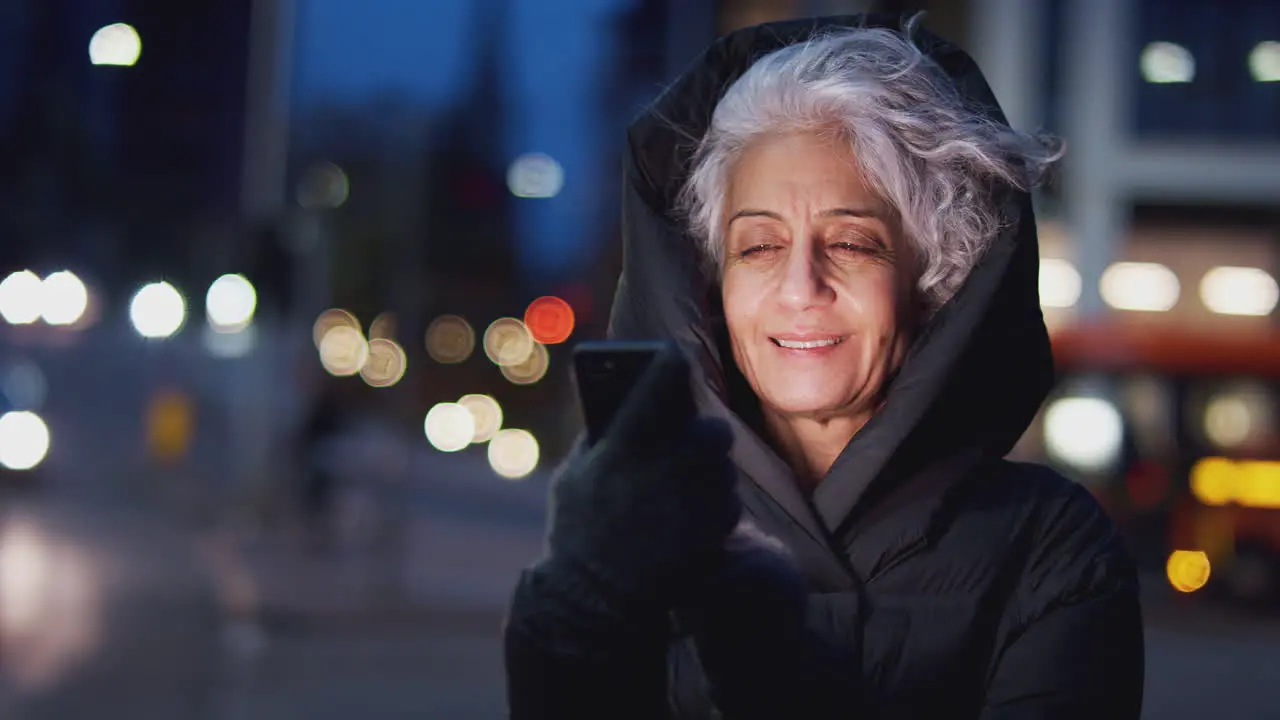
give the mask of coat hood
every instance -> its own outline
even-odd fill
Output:
[[[1030,196],[1007,187],[1000,195],[1009,217],[1017,219],[997,238],[956,295],[937,312],[913,344],[877,415],[859,431],[809,498],[798,490],[788,467],[758,433],[743,393],[750,394],[729,353],[716,280],[705,272],[696,243],[676,211],[676,199],[687,175],[698,140],[704,135],[721,94],[760,57],[833,26],[873,26],[901,30],[901,17],[884,15],[860,15],[773,23],[741,30],[717,41],[629,127],[624,161],[623,266],[611,315],[609,335],[619,339],[673,339],[687,352],[695,371],[694,390],[704,414],[725,418],[735,430],[732,458],[744,475],[814,537],[832,539],[848,532],[858,515],[930,466],[1005,455],[1028,426],[1053,383],[1052,357],[1038,298],[1039,253]],[[914,30],[915,42],[952,77],[968,98],[985,108],[998,123],[1006,121],[974,60],[959,49],[922,30]]]

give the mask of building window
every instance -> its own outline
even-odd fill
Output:
[[[1190,0],[1138,0],[1133,25],[1135,33],[1131,47],[1132,64],[1126,72],[1134,92],[1134,130],[1139,137],[1151,139],[1191,139],[1233,141],[1280,141],[1280,14],[1275,12],[1274,0],[1229,0],[1211,4]]]

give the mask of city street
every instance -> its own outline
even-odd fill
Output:
[[[6,563],[13,559],[12,543],[25,543],[27,558],[61,557],[57,585],[9,586],[16,576],[7,565],[5,601],[29,604],[27,614],[0,613],[10,628],[1,652],[0,716],[25,720],[93,718],[235,720],[374,718],[500,718],[504,708],[499,632],[503,602],[516,571],[537,554],[541,536],[543,476],[512,484],[480,470],[475,457],[431,455],[433,469],[409,487],[350,495],[339,524],[345,544],[322,556],[307,556],[283,535],[235,531],[197,533],[140,511],[50,500],[9,502],[3,525]],[[1280,624],[1176,607],[1154,577],[1149,611],[1147,718],[1280,718],[1275,670],[1280,664]],[[14,618],[25,622],[26,635],[12,631]],[[22,593],[42,593],[33,604]]]

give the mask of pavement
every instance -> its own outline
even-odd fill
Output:
[[[7,504],[0,525],[0,718],[22,720],[174,720],[324,720],[331,718],[502,718],[504,706],[500,640],[502,612],[515,575],[540,552],[546,477],[539,475],[514,484],[486,471],[482,457],[432,453],[389,464],[384,472],[358,460],[362,481],[350,488],[336,524],[339,540],[327,554],[309,554],[288,525],[263,526],[247,522],[192,528],[138,508],[46,500]],[[1155,575],[1146,577],[1148,667],[1145,719],[1280,718],[1280,621],[1187,602]]]

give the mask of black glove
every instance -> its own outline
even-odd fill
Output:
[[[852,708],[859,708],[858,691],[860,673],[856,645],[837,644],[815,632],[810,624],[814,603],[808,584],[782,544],[744,522],[730,539],[721,568],[702,582],[696,597],[678,611],[682,626],[692,635],[714,704],[727,720],[772,720],[785,717],[824,718],[846,717]]]
[[[608,717],[641,716],[665,700],[665,659],[669,636],[669,612],[702,577],[716,567],[740,513],[732,468],[726,456],[732,439],[722,423],[696,419],[686,362],[673,347],[656,358],[601,440],[572,459],[553,483],[548,555],[522,576],[511,605],[506,632],[509,701],[513,717],[546,717],[555,711],[571,713],[563,694],[615,694]],[[643,691],[646,698],[626,697]]]

